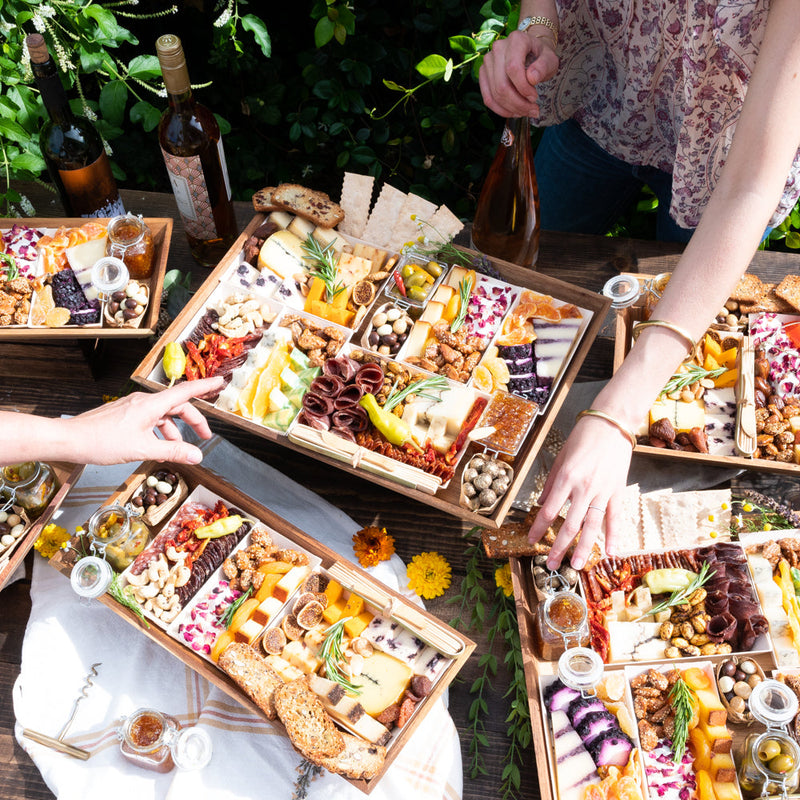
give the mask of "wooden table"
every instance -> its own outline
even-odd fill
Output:
[[[236,428],[212,420],[214,430],[248,452],[326,498],[363,525],[380,523],[395,537],[398,553],[407,563],[413,555],[435,548],[452,563],[454,584],[444,597],[428,603],[429,610],[448,621],[454,613],[445,601],[456,592],[465,573],[464,536],[468,524],[443,513],[397,495],[344,473],[333,472],[316,460],[262,440],[255,441]],[[153,343],[147,340],[105,341],[95,348],[73,340],[54,344],[0,344],[0,408],[52,416],[63,413],[77,414],[100,404],[106,395],[118,395],[129,390],[128,377]],[[31,554],[26,561],[26,578],[4,589],[0,602],[0,798],[48,798],[53,797],[30,759],[13,738],[14,718],[10,691],[19,671],[23,636],[30,610]],[[598,291],[609,277],[625,270],[656,274],[673,269],[681,247],[669,244],[545,232],[541,239],[540,270],[576,284]],[[505,738],[507,706],[502,697],[509,683],[502,664],[489,699],[490,714],[487,724],[488,747],[483,751],[488,774],[471,781],[465,773],[464,798],[496,797],[507,743]],[[125,208],[146,216],[175,218],[168,268],[191,271],[195,288],[208,273],[192,260],[172,195],[122,191]],[[472,699],[468,689],[480,672],[477,656],[468,663],[450,691],[450,710],[460,733],[465,760],[471,733],[467,716]],[[585,381],[610,377],[613,350],[609,323],[591,351],[578,379]],[[800,273],[800,256],[772,253],[757,253],[753,268],[765,279],[779,280],[787,272]],[[22,187],[35,205],[38,216],[59,216],[62,212],[57,202],[38,186]],[[525,756],[530,768],[524,771],[521,798],[539,797],[535,770],[536,756],[532,749]],[[237,204],[237,218],[242,229],[254,214],[248,204]],[[487,632],[468,632],[478,643],[478,653],[487,651]]]

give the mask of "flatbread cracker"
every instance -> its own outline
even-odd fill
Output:
[[[644,542],[641,523],[640,489],[638,484],[633,484],[626,487],[622,503],[622,516],[620,536],[617,540],[617,550],[621,553],[627,553],[641,551],[644,547]]]
[[[752,303],[756,303],[764,293],[764,285],[758,276],[750,273],[745,273],[739,281],[731,295],[731,299],[741,302]]]
[[[650,551],[663,549],[663,542],[659,504],[663,496],[671,494],[671,488],[647,493],[640,496],[644,549]]]
[[[794,310],[800,311],[800,276],[796,275],[786,275],[775,289],[776,296],[781,299],[790,304]]]
[[[432,217],[428,220],[434,230],[434,236],[437,232],[446,241],[453,239],[464,227],[464,223],[445,205],[441,205],[434,213]]]
[[[374,183],[374,176],[345,172],[343,182],[340,204],[346,214],[338,229],[343,233],[358,238],[362,238],[368,221],[372,198]]]
[[[406,194],[387,183],[384,183],[378,198],[371,212],[361,238],[376,246],[387,247],[392,236],[392,232],[406,198]]]
[[[421,234],[420,227],[417,220],[428,220],[435,213],[437,205],[413,193],[409,193],[406,197],[392,231],[389,244],[389,248],[399,252],[406,243],[416,240]]]
[[[695,542],[699,506],[698,493],[692,491],[672,493],[665,497],[660,498],[659,505],[663,547],[670,550],[693,546]]]

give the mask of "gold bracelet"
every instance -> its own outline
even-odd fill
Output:
[[[520,21],[517,31],[525,31],[534,25],[541,25],[550,29],[553,33],[555,44],[558,45],[558,36],[559,30],[557,22],[555,22],[547,17],[541,16],[529,16]]]
[[[602,411],[590,408],[582,411],[576,416],[576,422],[586,416],[593,416],[604,420],[619,429],[629,440],[632,448],[636,447],[636,438],[632,430],[610,415]]]
[[[557,35],[552,31],[547,34],[540,34],[535,36],[534,38],[547,39],[553,42],[554,49],[556,49],[558,42]]]
[[[688,351],[691,355],[698,344],[689,333],[681,327],[671,322],[660,320],[646,320],[635,324],[632,331],[632,336],[635,342],[642,330],[647,327],[661,327],[671,331],[683,339],[688,345]]]

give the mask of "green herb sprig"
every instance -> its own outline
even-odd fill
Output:
[[[468,267],[472,265],[471,256],[458,248],[449,240],[433,225],[428,221],[415,216],[415,221],[421,232],[428,227],[434,233],[436,238],[429,238],[425,235],[421,235],[419,239],[409,243],[403,248],[433,260],[442,260],[452,264],[457,264]]]
[[[348,616],[338,621],[327,630],[320,651],[320,655],[324,663],[327,678],[342,686],[347,691],[356,695],[361,695],[361,684],[355,684],[346,678],[338,666],[344,661],[344,653],[342,647],[342,643],[344,631],[344,624],[352,618]]]
[[[149,630],[150,626],[144,615],[143,610],[135,600],[132,595],[133,589],[131,585],[128,585],[123,588],[120,583],[118,574],[114,571],[111,583],[107,591],[109,595],[122,605],[134,612],[142,621]]]
[[[665,600],[655,605],[649,610],[648,615],[655,615],[667,609],[686,602],[696,590],[700,588],[716,573],[710,570],[709,564],[707,562],[702,565],[699,573],[690,582],[685,588],[676,590]]]
[[[390,411],[410,395],[414,395],[435,401],[441,401],[440,394],[431,394],[435,391],[440,392],[448,388],[448,384],[447,379],[443,376],[433,376],[435,377],[420,379],[409,384],[404,388],[396,392],[392,390],[383,406],[384,411]]]
[[[662,394],[668,394],[682,389],[700,380],[708,378],[713,379],[719,377],[726,371],[726,367],[721,367],[711,370],[707,370],[700,366],[695,364],[690,364],[684,372],[675,373],[667,382],[662,390]]]
[[[459,286],[459,293],[460,299],[458,312],[451,325],[451,332],[456,333],[464,323],[468,310],[469,299],[472,289],[472,277],[461,279]]]
[[[680,762],[685,751],[689,732],[689,727],[694,711],[694,695],[692,691],[682,678],[679,678],[673,686],[669,694],[669,700],[675,712],[674,725],[674,730],[672,738],[673,755],[676,763]]]
[[[345,290],[345,284],[337,280],[337,255],[333,249],[333,242],[323,247],[310,234],[302,244],[303,249],[313,261],[312,265],[306,268],[311,275],[322,280],[325,285],[327,303],[332,303],[337,295]]]
[[[253,587],[251,586],[237,598],[223,611],[217,617],[218,624],[226,630],[230,625],[236,612],[241,606],[253,593]]]
[[[9,281],[13,280],[19,276],[19,271],[15,258],[9,254],[0,253],[0,274],[4,280]]]

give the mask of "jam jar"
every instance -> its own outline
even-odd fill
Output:
[[[739,782],[744,798],[751,798],[772,795],[786,796],[795,792],[800,784],[800,748],[785,730],[798,711],[798,700],[788,686],[777,681],[769,679],[761,682],[754,687],[749,699],[749,707],[754,718],[766,726],[766,732],[749,734],[745,742],[743,755],[739,770]]]
[[[559,573],[552,573],[548,578],[544,590],[546,597],[539,603],[535,628],[535,632],[540,658],[547,661],[554,661],[569,648],[589,645],[588,609],[585,601],[576,592],[569,590],[567,582]]]
[[[106,249],[106,255],[120,257],[127,267],[131,278],[138,279],[146,279],[152,276],[155,247],[151,230],[140,216],[129,213],[114,218],[109,221],[107,229],[108,239]]]
[[[176,766],[180,769],[201,769],[209,763],[212,753],[211,739],[204,730],[193,727],[183,728],[174,717],[154,709],[140,708],[128,718],[124,718],[117,732],[120,742],[120,751],[125,758],[140,767],[163,773],[169,772]]]
[[[143,520],[123,506],[113,505],[98,509],[89,520],[89,537],[92,550],[103,556],[119,573],[127,568],[146,546],[150,532]]]
[[[60,484],[53,468],[49,464],[33,461],[2,467],[2,493],[5,500],[9,500],[24,509],[31,520],[38,518],[43,512],[58,489]]]

